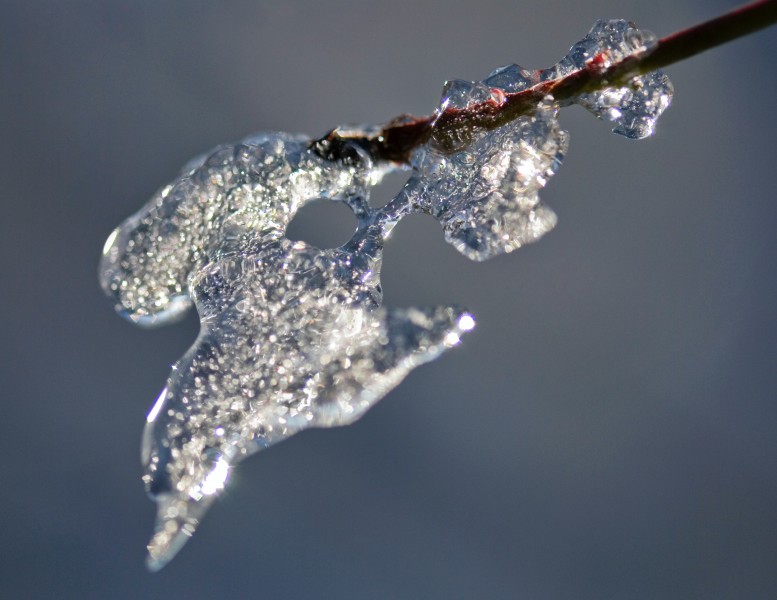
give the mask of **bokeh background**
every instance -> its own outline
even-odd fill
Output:
[[[463,303],[478,317],[478,327],[457,350],[416,371],[359,422],[345,429],[308,431],[243,463],[189,545],[159,574],[149,574],[142,564],[155,510],[140,485],[139,440],[145,415],[175,362],[197,335],[196,318],[165,329],[142,331],[117,317],[97,286],[96,265],[106,236],[194,155],[257,130],[283,130],[317,135],[340,123],[382,122],[399,113],[431,113],[446,78],[476,79],[513,60],[532,68],[551,66],[599,17],[624,17],[664,35],[732,8],[736,2],[696,0],[558,2],[551,0],[433,2],[92,1],[0,0],[0,379],[1,389],[0,594],[5,598],[316,598],[661,599],[777,597],[777,211],[775,173],[777,29],[768,30],[668,69],[677,93],[654,138],[639,143],[620,139],[580,108],[565,110],[562,119],[572,138],[567,161],[542,196],[559,214],[559,226],[540,243],[483,264],[471,263],[445,244],[436,222],[419,216],[400,223],[386,251],[383,280],[389,306]],[[323,205],[300,215],[292,233],[314,243],[335,245],[347,239],[354,220],[343,206]],[[395,177],[378,191],[384,202],[402,183]]]

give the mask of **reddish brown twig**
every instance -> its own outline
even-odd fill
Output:
[[[355,143],[365,149],[375,161],[408,162],[413,149],[429,140],[433,134],[436,145],[449,151],[456,147],[456,141],[467,139],[473,129],[494,129],[534,110],[540,101],[550,95],[562,106],[581,94],[606,88],[626,85],[633,77],[646,74],[777,23],[777,0],[760,0],[746,5],[711,20],[663,38],[649,51],[632,55],[605,68],[597,60],[592,60],[582,69],[562,78],[542,82],[521,92],[505,94],[501,103],[492,100],[460,109],[450,108],[438,115],[419,117],[405,115],[394,119],[384,126],[367,136],[336,129],[312,143],[312,147],[322,156],[333,160],[341,157],[346,143]]]

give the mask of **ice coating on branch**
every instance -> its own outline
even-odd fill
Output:
[[[307,139],[278,134],[254,137],[239,144],[218,148],[154,197],[148,205],[118,228],[107,242],[101,266],[101,282],[123,315],[140,324],[160,324],[172,320],[193,302],[200,316],[201,330],[192,348],[175,364],[162,394],[148,415],[142,450],[146,489],[158,504],[155,532],[149,544],[149,568],[160,569],[191,536],[208,507],[225,486],[232,468],[242,459],[305,428],[341,425],[354,421],[398,383],[412,369],[458,343],[460,336],[475,326],[472,316],[455,307],[382,309],[379,276],[384,234],[367,202],[368,185],[376,183],[370,160],[354,148],[350,160],[326,161],[309,150]],[[359,219],[359,229],[350,242],[339,249],[323,250],[285,238],[285,229],[299,207],[318,198],[347,202]]]
[[[558,125],[558,109],[547,103],[541,103],[533,114],[521,117],[493,130],[471,130],[458,152],[447,152],[430,143],[415,154],[413,162],[415,173],[408,185],[408,195],[420,209],[436,218],[443,227],[445,239],[468,258],[479,261],[514,250],[541,237],[556,225],[556,217],[553,211],[541,203],[538,193],[560,166],[567,148],[568,136]],[[510,65],[495,71],[481,83],[454,80],[446,84],[438,112],[461,109],[490,100],[498,101],[507,92],[521,91],[535,82],[535,76],[516,65]]]
[[[531,71],[514,64],[498,68],[481,82],[453,81],[447,83],[432,126],[430,142],[417,150],[413,158],[414,174],[404,192],[411,203],[433,216],[442,224],[447,241],[469,258],[481,261],[513,250],[537,240],[555,226],[555,214],[540,202],[538,193],[560,166],[568,146],[568,136],[558,125],[558,106],[549,95],[532,112],[490,130],[478,126],[452,127],[450,123],[467,110],[482,106],[499,107],[508,95],[521,92],[543,81],[555,80],[585,68],[603,69],[636,53],[648,52],[655,47],[656,39],[652,33],[639,30],[630,22],[623,20],[599,20],[585,38],[576,44],[558,64],[546,70]],[[630,85],[581,95],[572,100],[601,118],[614,123],[613,132],[636,139],[652,135],[656,121],[671,101],[672,86],[665,74],[657,71],[631,80]]]
[[[614,123],[613,133],[634,139],[641,139],[649,136],[653,133],[656,121],[669,105],[673,92],[673,87],[668,77],[660,70],[633,78],[628,87],[610,88],[588,94],[581,95],[574,101],[600,118]],[[584,39],[574,45],[567,54],[555,67],[541,72],[540,79],[545,80],[567,75],[592,63],[598,68],[603,69],[636,53],[648,52],[656,46],[658,38],[651,32],[637,29],[633,23],[625,20],[598,20]]]
[[[567,53],[555,66],[541,72],[541,80],[552,79],[567,75],[586,66],[588,62],[601,55],[602,67],[608,66],[633,54],[652,50],[657,45],[657,37],[650,31],[638,29],[634,23],[623,19],[599,19],[593,25],[584,38],[573,45]]]

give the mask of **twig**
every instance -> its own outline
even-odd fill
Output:
[[[454,140],[466,139],[473,129],[494,129],[534,110],[539,102],[551,94],[559,105],[567,104],[581,94],[612,87],[622,87],[632,78],[681,61],[707,50],[773,25],[777,22],[777,0],[760,0],[746,5],[711,20],[660,39],[656,45],[648,51],[631,55],[606,67],[595,57],[583,68],[559,79],[542,82],[523,91],[505,94],[501,102],[491,100],[460,109],[448,108],[442,113],[424,117],[400,116],[367,135],[337,128],[311,144],[317,153],[330,160],[342,158],[348,144],[355,143],[367,151],[374,160],[407,163],[413,149],[428,141],[433,134],[437,146],[445,150],[455,150]]]

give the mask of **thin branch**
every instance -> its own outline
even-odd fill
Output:
[[[581,69],[561,78],[542,82],[523,91],[505,94],[501,102],[491,100],[461,109],[449,108],[439,114],[424,117],[400,116],[368,135],[336,129],[312,143],[312,147],[323,157],[334,160],[342,156],[347,143],[355,143],[365,149],[374,160],[407,163],[413,149],[428,141],[433,134],[436,145],[448,151],[456,149],[458,140],[466,139],[474,129],[494,129],[533,111],[544,98],[551,95],[559,105],[568,104],[579,95],[611,87],[623,87],[633,78],[679,62],[697,54],[768,27],[777,23],[777,0],[760,0],[746,5],[711,20],[665,37],[648,51],[631,55],[604,68],[599,56],[594,57]]]

